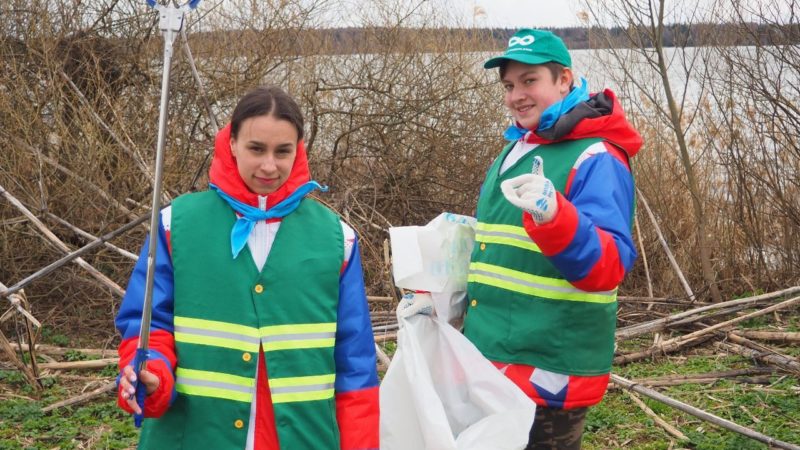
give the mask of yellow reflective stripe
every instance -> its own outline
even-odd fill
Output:
[[[255,380],[244,377],[223,373],[180,368],[176,369],[176,391],[180,392],[187,395],[193,395],[226,399],[244,402],[251,402],[253,397],[253,388]]]
[[[196,370],[178,367],[176,370],[176,376],[188,379],[194,379],[218,382],[241,386],[248,387],[252,387],[254,380],[250,378],[218,372]]]
[[[207,330],[220,331],[254,337],[259,337],[259,330],[253,327],[225,322],[191,318],[178,316],[174,316],[174,325],[178,326],[194,328]]]
[[[333,347],[335,344],[335,334],[337,325],[334,321],[329,323],[298,324],[269,326],[260,328],[262,336],[262,347],[265,352],[271,351],[300,349]]]
[[[290,393],[280,394],[272,394],[271,396],[273,403],[284,403],[306,401],[323,400],[333,398],[334,394],[334,388],[324,390],[311,392]]]
[[[194,386],[176,383],[176,391],[186,395],[190,395],[219,398],[249,403],[252,402],[253,395],[252,394],[236,392],[219,388]]]
[[[328,339],[314,339],[306,340],[308,339],[291,340],[271,342],[263,342],[262,345],[265,352],[271,351],[313,348],[333,347],[335,343],[335,338]]]
[[[478,262],[470,264],[470,272],[468,276],[468,282],[475,282],[529,295],[555,300],[564,300],[597,303],[612,303],[616,301],[616,290],[601,292],[588,292],[577,289],[565,280],[551,278],[534,275],[498,266]]]
[[[335,382],[335,374],[329,374],[325,375],[278,378],[270,378],[269,381],[270,388],[289,387],[309,385],[331,383]]]
[[[513,246],[540,253],[542,252],[537,245],[531,240],[524,228],[512,225],[480,223],[477,224],[475,238],[477,242],[492,243]]]
[[[528,236],[523,227],[516,226],[512,225],[500,224],[492,224],[488,223],[478,222],[476,225],[476,231],[494,231],[501,232],[518,235],[524,237],[528,237]]]
[[[239,340],[194,334],[181,332],[176,330],[174,334],[176,342],[213,346],[226,348],[243,351],[253,352],[257,352],[259,348],[259,344],[257,343],[246,342]]]
[[[334,395],[334,388],[335,374],[313,376],[291,377],[270,379],[269,382],[271,392],[271,396],[273,403],[282,403],[331,399]]]
[[[295,324],[267,326],[260,328],[260,333],[262,337],[273,336],[288,334],[313,333],[330,332],[336,332],[336,322],[332,322],[330,323]]]

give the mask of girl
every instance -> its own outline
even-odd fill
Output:
[[[297,103],[278,87],[260,87],[244,96],[235,107],[230,124],[218,132],[210,174],[210,190],[181,196],[161,212],[152,312],[151,357],[139,378],[147,388],[140,448],[286,449],[378,449],[378,385],[374,345],[357,240],[354,231],[328,209],[306,195],[320,185],[311,180],[303,140],[303,119]],[[146,272],[146,244],[132,275],[115,324],[124,338],[119,347],[121,373],[117,403],[128,412],[142,413],[132,396],[136,377],[131,365],[137,345]]]

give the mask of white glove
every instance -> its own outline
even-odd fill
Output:
[[[551,181],[544,176],[543,169],[543,162],[540,156],[536,156],[533,162],[531,174],[525,174],[503,181],[500,186],[503,194],[510,203],[530,213],[537,225],[546,224],[552,220],[557,211],[556,191]]]
[[[417,314],[432,315],[434,309],[432,297],[429,293],[408,293],[403,296],[398,305],[396,312],[398,323],[402,326],[404,318],[408,318]]]

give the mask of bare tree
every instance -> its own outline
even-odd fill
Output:
[[[694,225],[693,233],[703,279],[714,302],[721,300],[713,262],[713,239],[709,232],[709,216],[702,183],[698,176],[696,164],[706,155],[704,151],[693,151],[686,139],[696,119],[696,108],[687,108],[687,103],[702,97],[706,88],[704,71],[708,70],[700,49],[687,49],[695,43],[697,29],[691,27],[714,13],[701,10],[699,4],[694,2],[671,2],[671,9],[667,10],[667,0],[617,0],[601,2],[590,1],[584,2],[589,20],[602,26],[593,29],[594,38],[607,47],[614,63],[611,71],[618,71],[637,87],[637,93],[648,102],[655,112],[654,119],[667,124],[676,149],[691,206]],[[664,42],[668,29],[676,49],[665,49]],[[682,22],[685,26],[668,28],[666,24],[670,19]],[[647,79],[657,80],[657,89],[652,90]],[[692,80],[701,82],[692,86]]]

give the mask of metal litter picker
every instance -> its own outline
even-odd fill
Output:
[[[159,225],[161,204],[163,157],[166,136],[167,110],[169,95],[169,86],[170,68],[174,40],[182,28],[185,13],[199,5],[200,0],[191,0],[184,5],[178,6],[170,0],[165,4],[158,3],[154,0],[147,0],[147,4],[159,12],[159,26],[164,39],[163,67],[160,102],[158,134],[155,167],[155,180],[153,190],[149,245],[148,248],[146,282],[138,345],[133,365],[136,375],[136,390],[135,394],[137,403],[142,410],[142,414],[134,414],[134,420],[136,427],[140,427],[143,419],[144,403],[146,395],[146,386],[139,382],[139,375],[149,357],[149,348],[153,287],[157,245],[157,239],[154,233],[158,233]]]

